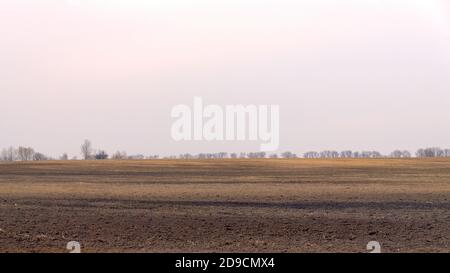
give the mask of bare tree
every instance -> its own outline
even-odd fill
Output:
[[[340,157],[343,158],[352,158],[353,152],[350,150],[345,150],[347,151],[343,151],[340,153]]]
[[[35,153],[33,149],[31,148],[24,147],[20,146],[17,151],[17,154],[18,160],[23,161],[28,161],[33,160],[33,157]]]
[[[392,152],[389,157],[394,158],[409,158],[411,157],[411,153],[409,151],[403,150],[405,151],[400,150],[396,150]]]
[[[65,161],[69,160],[67,159],[69,158],[67,153],[64,153],[60,158],[60,160]]]
[[[264,152],[251,152],[247,154],[247,157],[250,158],[264,158],[266,157],[266,153]]]
[[[121,151],[118,151],[112,155],[112,159],[115,160],[123,160],[127,159],[127,153],[125,151],[119,152]]]
[[[372,151],[371,154],[371,158],[382,158],[383,156],[380,152],[376,151]]]
[[[406,150],[404,150],[403,153],[403,158],[411,158],[412,156],[410,152]]]
[[[4,149],[2,150],[1,155],[1,160],[6,161],[12,161],[17,160],[17,151],[12,147],[8,147],[10,148]]]
[[[34,161],[46,160],[50,160],[50,158],[45,155],[44,154],[35,152],[33,148],[20,146],[20,147],[16,149],[12,147],[10,147],[7,149],[3,149],[0,155],[0,160],[9,161],[13,161],[17,160],[22,161],[29,161],[36,160]]]
[[[416,156],[421,158],[426,157],[432,158],[437,157],[444,157],[445,155],[445,153],[441,148],[437,147],[433,147],[431,148],[420,149],[416,152]]]
[[[377,151],[364,151],[360,152],[353,152],[352,157],[353,158],[379,158],[383,157],[381,153]]]
[[[297,155],[291,152],[287,151],[288,152],[283,152],[281,155],[282,158],[288,159],[293,158],[297,158]]]
[[[391,159],[392,158],[401,158],[403,154],[402,155],[402,151],[398,150],[396,150],[394,151],[390,154]]]
[[[144,160],[145,158],[145,156],[141,154],[136,154],[138,155],[132,155],[128,156],[128,159],[133,160]],[[176,156],[174,156],[174,159],[176,159]]]
[[[304,158],[309,159],[316,159],[320,157],[320,154],[317,152],[311,151],[309,152],[308,152],[304,154]]]
[[[49,158],[43,154],[41,153],[34,153],[33,158],[34,161],[40,161],[49,160]]]
[[[191,159],[195,158],[194,156],[189,153],[184,153],[186,154],[181,154],[177,157],[180,159]]]
[[[332,151],[326,150],[328,151],[322,151],[320,154],[320,158],[324,158],[328,159],[333,158],[339,158],[339,153],[336,151]]]
[[[224,152],[220,152],[219,154],[218,152],[218,158],[222,159],[227,158],[228,158],[228,153]]]
[[[81,147],[81,152],[85,161],[86,160],[92,159],[92,157],[93,151],[91,142],[89,140],[85,140]]]
[[[446,157],[450,157],[450,149],[445,149],[444,152],[444,156]]]

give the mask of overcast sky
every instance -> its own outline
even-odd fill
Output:
[[[205,104],[279,104],[281,117],[280,151],[290,150],[299,153],[311,150],[333,149],[378,150],[385,152],[397,148],[414,150],[424,146],[450,147],[450,3],[446,0],[206,0],[103,0],[0,0],[0,147],[26,145],[56,157],[64,152],[79,156],[79,146],[85,138],[91,139],[95,147],[105,149],[111,153],[117,150],[147,154],[175,154],[187,152],[250,151],[259,149],[259,142],[174,142],[169,133],[174,120],[169,116],[173,106],[179,104],[192,105],[194,96],[202,96]]]

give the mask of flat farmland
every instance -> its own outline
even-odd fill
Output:
[[[365,247],[369,241],[379,241],[383,252],[450,252],[450,159],[353,159],[349,160],[263,159],[229,159],[223,160],[78,161],[64,161],[0,163],[0,252],[68,252],[65,245],[70,241],[81,242],[82,252],[368,252]]]

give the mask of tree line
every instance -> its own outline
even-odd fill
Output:
[[[354,151],[348,150],[342,151],[326,150],[324,151],[310,151],[300,155],[287,151],[280,154],[273,153],[269,154],[265,152],[233,153],[222,152],[214,153],[204,153],[194,154],[186,153],[175,156],[171,156],[161,157],[162,159],[243,159],[282,158],[287,159],[296,158],[317,159],[328,159],[367,158],[412,158],[413,156],[408,150],[396,150],[387,155],[384,155],[377,151]],[[145,156],[141,154],[133,155],[129,155],[124,151],[118,151],[110,156],[105,150],[101,150],[94,149],[91,141],[85,140],[81,146],[80,150],[83,160],[132,160],[159,159],[160,156],[156,155]],[[58,158],[53,158],[36,151],[30,147],[23,147],[21,146],[17,148],[11,147],[0,150],[0,161],[32,161],[55,160],[69,160],[69,156],[65,153]],[[442,149],[438,147],[432,147],[418,149],[414,155],[416,158],[429,158],[450,157],[450,149]],[[72,157],[71,160],[77,160],[77,157]]]
[[[21,146],[17,148],[11,147],[3,149],[2,150],[0,154],[0,161],[35,161],[49,160],[53,159],[41,153],[37,152],[32,148],[28,147],[23,147]]]

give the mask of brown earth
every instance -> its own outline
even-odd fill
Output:
[[[364,160],[268,160],[215,160],[183,161],[179,160],[127,161],[81,161],[22,163],[0,163],[0,252],[68,252],[65,245],[70,241],[81,242],[83,252],[366,252],[367,242],[374,240],[381,243],[383,252],[450,252],[450,159]]]

